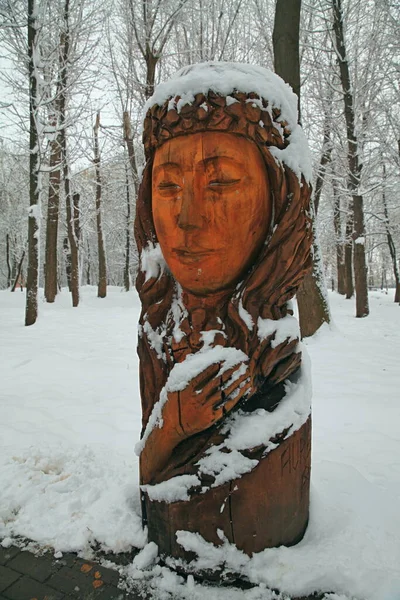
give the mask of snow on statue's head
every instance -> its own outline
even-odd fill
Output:
[[[200,332],[208,330],[220,330],[215,343],[236,347],[250,356],[260,343],[256,325],[259,318],[276,320],[286,316],[288,302],[295,293],[310,265],[311,232],[309,211],[311,169],[307,143],[297,120],[297,97],[282,79],[264,68],[242,64],[213,62],[189,66],[181,70],[169,81],[159,85],[145,107],[143,139],[146,161],[137,204],[135,233],[140,259],[137,287],[142,303],[139,337],[140,354],[146,357],[146,370],[141,369],[141,385],[144,425],[173,364],[187,353],[200,350],[204,339]],[[298,366],[300,358],[295,356],[292,340],[281,343],[286,363],[291,354],[292,367],[283,369],[286,376]],[[275,384],[283,379],[277,376]]]

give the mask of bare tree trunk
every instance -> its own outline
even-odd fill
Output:
[[[28,261],[25,321],[26,326],[36,323],[38,312],[38,305],[37,301],[38,287],[39,243],[39,203],[40,199],[39,194],[39,140],[37,128],[37,106],[36,102],[38,89],[35,57],[38,51],[37,44],[37,35],[38,29],[35,14],[35,0],[28,0],[28,50],[29,92],[29,113],[30,125],[29,148],[30,152],[29,163],[29,185],[30,207],[28,222]]]
[[[341,211],[340,210],[340,195],[335,177],[332,182],[334,201],[334,212],[333,216],[336,241],[336,251],[337,273],[337,290],[340,295],[345,295],[346,291],[345,269],[344,254],[344,248],[342,236]]]
[[[274,62],[274,70],[278,74],[288,83],[289,83],[298,97],[298,101],[299,121],[300,121],[300,69],[299,46],[299,34],[300,22],[301,0],[277,0],[276,3],[273,36]]]
[[[64,86],[66,83],[67,70],[66,60],[68,56],[69,47],[65,48],[65,32],[60,34],[59,49],[59,74],[56,89],[56,97],[53,104],[53,112],[50,118],[50,122],[56,128],[56,137],[51,143],[49,188],[46,238],[45,261],[45,290],[44,290],[46,301],[50,303],[54,302],[57,292],[57,267],[58,263],[57,259],[58,231],[62,156],[62,138],[59,131],[60,123],[65,126],[65,97],[66,91]],[[65,6],[64,18],[68,29],[68,6]],[[60,113],[64,113],[62,117]]]
[[[72,194],[71,195],[69,173],[68,165],[65,162],[64,169],[64,180],[66,203],[67,226],[68,238],[70,253],[70,289],[72,297],[72,303],[73,307],[77,307],[79,304],[79,272],[78,249],[77,241],[75,235],[73,219]]]
[[[321,161],[320,179],[317,184],[318,194],[314,198],[313,223],[314,235],[313,252],[314,256],[312,272],[306,275],[297,293],[297,302],[299,309],[301,337],[307,337],[314,334],[324,322],[330,322],[329,306],[327,300],[325,284],[323,277],[323,268],[320,250],[316,239],[315,218],[321,192],[326,165],[329,161],[332,150],[330,144],[325,145]],[[277,0],[276,4],[273,37],[275,72],[291,85],[298,98],[299,122],[300,120],[300,65],[299,42],[301,0]],[[328,127],[328,142],[330,135],[330,131]]]
[[[60,105],[60,140],[63,162],[63,176],[66,205],[67,227],[71,263],[70,286],[73,307],[79,306],[79,272],[78,247],[73,220],[73,203],[71,187],[67,150],[66,117],[66,94],[68,86],[68,65],[70,50],[69,19],[69,0],[65,0],[64,9],[64,16],[65,30],[62,34],[60,44],[61,48],[60,52],[62,65],[60,77],[61,82]]]
[[[330,161],[331,148],[330,144],[325,145],[325,131],[324,133],[324,150],[321,159],[320,178],[316,185],[317,194],[313,200],[314,204],[313,227],[314,232],[313,253],[314,257],[312,272],[305,277],[297,293],[297,300],[299,311],[300,328],[302,337],[312,336],[324,322],[330,322],[330,317],[323,272],[322,259],[316,237],[315,219],[322,187],[326,164]],[[299,35],[301,4],[301,0],[277,0],[276,4],[273,37],[274,59],[275,72],[291,85],[298,98],[298,109],[300,122],[300,69],[299,46]],[[330,130],[328,126],[328,142],[330,135]]]
[[[400,273],[398,265],[396,249],[391,232],[390,225],[389,216],[386,198],[386,191],[385,187],[386,179],[386,172],[385,165],[383,165],[383,179],[382,198],[384,213],[384,217],[385,227],[389,251],[392,260],[395,283],[396,288],[395,293],[395,297],[394,301],[400,303]]]
[[[343,96],[347,131],[349,176],[348,187],[353,203],[354,224],[353,239],[355,287],[356,293],[356,317],[364,317],[369,314],[367,268],[365,254],[365,242],[366,236],[363,206],[363,197],[358,193],[362,168],[358,154],[358,142],[355,127],[355,121],[353,97],[351,87],[348,61],[347,61],[343,27],[343,16],[341,4],[341,0],[332,0],[334,21],[333,26],[336,42],[336,52],[338,58]]]
[[[68,237],[65,237],[63,243],[63,247],[65,262],[66,275],[68,288],[70,292],[72,291],[71,280],[71,257]]]
[[[19,279],[21,274],[22,266],[25,256],[25,250],[24,250],[21,257],[20,261],[19,261],[16,275],[14,283],[12,287],[11,292],[14,292],[18,283]],[[21,292],[22,290],[22,284],[21,286]]]
[[[131,129],[131,126],[129,114],[126,110],[123,114],[123,121],[124,141],[127,148],[129,161],[131,168],[135,191],[136,197],[138,190],[138,174],[136,156]]]
[[[126,228],[126,239],[125,258],[124,281],[124,286],[126,291],[129,291],[130,287],[130,244],[131,212],[130,198],[129,187],[129,183],[128,168],[126,165],[126,195],[127,205]]]
[[[125,111],[123,114],[123,122],[124,140],[126,145],[135,191],[135,195],[137,198],[138,190],[138,174],[135,149],[134,146],[129,113]],[[130,254],[130,249],[131,207],[129,189],[129,177],[126,171],[127,208],[126,246],[126,249],[124,279],[124,283],[126,291],[129,291],[130,285],[129,268]]]
[[[73,206],[74,224],[74,228],[75,236],[79,247],[79,245],[81,236],[80,217],[80,208],[79,210],[80,194],[78,193],[74,193],[73,196]]]
[[[356,296],[356,316],[361,318],[369,315],[368,282],[368,275],[365,248],[366,235],[364,219],[363,202],[363,198],[359,195],[353,196],[354,208],[354,240],[353,244],[354,252],[354,273]]]
[[[50,168],[48,203],[46,238],[44,279],[45,279],[44,292],[46,301],[50,303],[54,302],[57,292],[57,250],[58,232],[59,210],[60,183],[61,179],[61,148],[60,137],[58,134],[56,138],[51,144],[51,151],[49,164]],[[57,118],[56,114],[51,124],[57,126]]]
[[[10,254],[10,246],[9,233],[7,233],[6,236],[6,252],[7,272],[7,288],[11,287],[12,281],[11,271]]]
[[[88,240],[87,242],[87,246],[86,265],[86,283],[87,285],[91,285],[91,281],[90,264],[90,248]]]
[[[319,246],[316,240],[316,232],[314,226],[313,261],[313,268],[311,273],[307,274],[297,292],[296,296],[298,305],[301,336],[303,338],[311,336],[325,323],[330,323],[330,314],[325,282],[324,282],[322,258]]]
[[[394,300],[397,304],[397,301],[400,305],[400,285],[397,284],[397,281],[396,283],[396,285],[395,300]],[[400,158],[400,137],[398,140],[398,148],[399,160]],[[400,259],[397,266],[397,269],[400,269]]]
[[[145,60],[146,62],[146,84],[145,93],[146,99],[150,98],[154,92],[155,76],[156,67],[159,59],[159,57],[154,55],[151,50],[149,45],[147,43],[146,48]]]
[[[107,282],[106,261],[103,236],[101,217],[101,206],[102,188],[100,168],[100,158],[98,137],[98,133],[100,125],[100,113],[98,112],[96,116],[96,120],[94,128],[94,159],[96,178],[96,219],[97,229],[98,251],[99,270],[98,289],[98,297],[102,298],[106,297],[107,291]]]
[[[317,175],[313,197],[315,213],[317,216],[319,207],[320,199],[325,178],[327,166],[331,160],[333,146],[331,140],[332,118],[328,111],[325,115],[324,132],[321,157]],[[329,112],[331,107],[327,108]]]
[[[353,212],[352,203],[350,203],[348,208],[348,212],[346,220],[346,239],[344,252],[345,254],[345,281],[346,299],[351,299],[354,295],[353,270],[353,250],[352,245],[353,223]]]
[[[311,273],[307,274],[297,292],[297,300],[299,312],[300,327],[302,338],[311,336],[321,327],[323,323],[329,323],[331,319],[326,287],[324,279],[323,264],[320,248],[318,241],[316,227],[316,220],[323,186],[326,173],[326,166],[331,161],[332,145],[330,140],[331,130],[331,121],[330,116],[328,113],[325,118],[323,148],[313,196],[313,267]]]
[[[313,236],[313,262],[312,271],[306,275],[296,294],[299,312],[300,329],[302,338],[311,336],[325,323],[329,323],[331,319],[326,287],[324,277],[323,263],[316,228],[316,220],[318,207],[324,179],[325,171],[321,169],[318,173],[312,207],[313,214],[312,218]],[[320,165],[323,163],[324,155],[323,153]]]

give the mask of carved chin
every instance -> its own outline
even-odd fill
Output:
[[[173,257],[167,262],[170,272],[183,289],[198,295],[206,295],[233,288],[240,279],[246,269],[241,268],[233,269],[229,267],[221,268],[224,263],[222,256],[216,253],[192,254],[189,253],[178,257]],[[219,268],[214,267],[219,263]]]

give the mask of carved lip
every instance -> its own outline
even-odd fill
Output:
[[[215,249],[197,248],[192,249],[187,247],[178,247],[173,249],[173,253],[177,255],[179,259],[183,262],[194,262],[200,260],[200,259],[210,255],[215,252]]]

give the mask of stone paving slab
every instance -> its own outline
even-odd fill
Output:
[[[54,558],[46,554],[40,557],[40,559],[26,550],[15,555],[11,560],[7,562],[7,567],[15,571],[29,576],[42,583],[46,581],[52,574],[58,570],[59,566],[55,563]]]
[[[11,586],[15,581],[19,579],[20,574],[5,566],[0,566],[0,592],[4,592],[4,590]]]
[[[17,554],[21,551],[19,548],[13,546],[8,548],[4,548],[0,545],[0,565],[3,565],[11,559]]]
[[[120,577],[118,572],[112,569],[106,568],[95,562],[82,559],[71,553],[63,554],[61,558],[57,559],[50,553],[46,553],[40,556],[14,546],[7,548],[0,547],[0,600],[144,600],[144,593],[126,592],[118,588]],[[107,555],[107,559],[115,562],[119,559],[120,564],[129,564],[134,556],[128,554],[123,556],[113,555]]]
[[[15,583],[9,587],[3,592],[8,600],[30,600],[34,598],[44,600],[64,600],[64,594],[45,584],[39,582],[29,577],[24,575]]]

